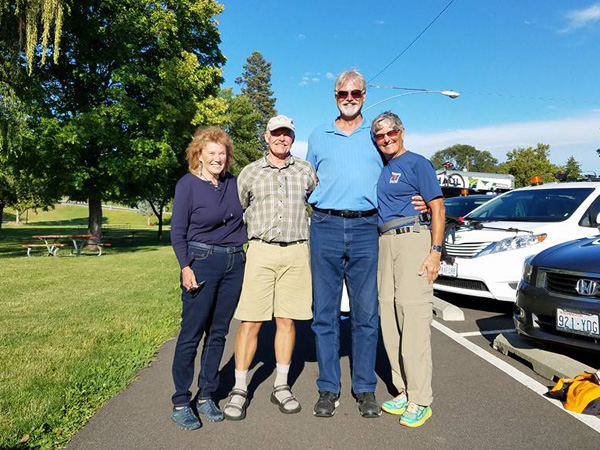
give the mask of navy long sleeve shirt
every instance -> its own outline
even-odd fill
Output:
[[[246,232],[246,227],[243,222],[243,212],[239,200],[235,177],[227,172],[219,181],[218,187],[214,187],[211,183],[200,179],[195,175],[187,174],[180,179],[176,185],[171,224],[171,240],[173,248],[181,268],[188,266],[192,260],[188,253],[187,243],[191,241],[199,242],[210,245],[229,246],[237,246],[242,245],[247,241]]]

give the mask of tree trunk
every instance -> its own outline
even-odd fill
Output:
[[[158,220],[158,236],[157,236],[159,241],[162,241],[163,235],[163,207],[162,204],[159,211],[159,215],[157,216]]]
[[[154,202],[147,200],[151,207],[151,208],[158,220],[158,231],[157,238],[160,242],[161,241],[163,236],[163,213],[165,202],[166,201],[161,201],[159,206],[155,206]]]
[[[97,235],[100,239],[102,232],[102,203],[100,198],[89,198],[88,202],[89,206],[88,231],[89,234]]]
[[[21,212],[20,210],[16,209],[15,210],[15,224],[18,226],[22,225],[21,224],[20,220]]]
[[[3,213],[5,206],[5,204],[4,203],[0,203],[0,230],[2,229],[3,219]]]

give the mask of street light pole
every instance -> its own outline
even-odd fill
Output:
[[[401,93],[384,99],[377,102],[371,105],[364,109],[365,112],[375,106],[392,99],[409,95],[422,94],[439,94],[443,95],[452,99],[458,98],[461,94],[459,92],[448,90],[441,91],[435,90],[428,90],[425,89],[421,90],[414,90],[410,92]]]

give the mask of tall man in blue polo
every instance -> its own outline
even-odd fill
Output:
[[[310,232],[311,268],[313,284],[313,330],[316,335],[317,356],[319,369],[317,384],[320,395],[313,412],[316,417],[332,417],[339,403],[341,371],[339,357],[339,313],[344,278],[348,288],[351,312],[352,346],[352,389],[357,398],[360,414],[367,418],[379,417],[381,411],[374,394],[377,382],[375,367],[379,322],[377,299],[378,230],[377,225],[377,181],[384,165],[371,138],[370,123],[363,119],[361,110],[366,97],[365,79],[358,71],[350,70],[339,75],[335,84],[335,98],[340,114],[334,121],[316,128],[309,139],[307,159],[315,168],[319,183],[309,198],[309,203],[313,205]]]

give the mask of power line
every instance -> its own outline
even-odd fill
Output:
[[[570,99],[555,97],[549,97],[500,93],[476,91],[466,91],[461,89],[460,91],[461,97],[472,95],[489,96],[511,99],[533,100],[579,104],[584,104],[595,105],[600,104],[600,100],[586,100]],[[386,85],[387,86],[368,84],[367,86],[371,88],[386,89],[409,91],[428,91],[432,89],[415,88],[394,86]]]
[[[436,17],[432,20],[412,42],[395,58],[379,72],[375,76],[368,80],[368,83],[372,81],[397,61],[416,41],[429,29],[446,10],[450,7],[455,0],[451,0]]]

